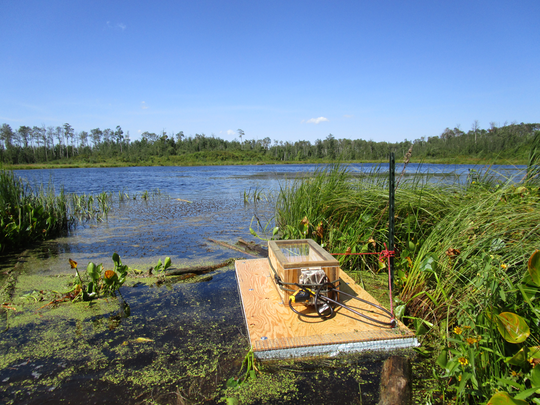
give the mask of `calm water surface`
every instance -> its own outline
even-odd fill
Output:
[[[62,186],[67,193],[89,194],[112,193],[116,198],[120,192],[139,199],[114,203],[108,221],[99,224],[87,223],[74,229],[68,236],[48,243],[47,248],[51,253],[41,265],[58,268],[71,256],[79,258],[82,262],[107,260],[115,250],[131,266],[148,266],[165,256],[170,256],[175,264],[200,260],[215,260],[230,257],[231,253],[217,247],[206,239],[211,238],[234,242],[240,237],[250,240],[249,225],[255,213],[263,225],[272,219],[273,209],[269,204],[260,203],[256,206],[244,206],[243,193],[250,190],[263,190],[266,196],[274,194],[285,181],[317,170],[320,165],[253,165],[249,166],[167,167],[141,167],[39,170],[21,170],[15,172],[20,176],[28,179],[31,184],[53,184],[58,192]],[[486,171],[484,166],[463,165],[409,164],[405,172],[432,181],[465,182],[468,176]],[[490,170],[502,180],[522,177],[525,166],[492,166]],[[358,174],[378,171],[384,176],[388,169],[386,165],[365,164],[348,166],[351,171]],[[147,201],[141,200],[140,194],[151,191],[161,191],[162,198],[152,198]],[[396,164],[396,174],[400,176],[403,166]]]

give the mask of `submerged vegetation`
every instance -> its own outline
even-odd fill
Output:
[[[57,195],[52,187],[46,189],[42,187],[34,191],[25,181],[16,176],[10,171],[0,170],[0,252],[25,246],[56,235],[70,226],[72,222],[68,209],[68,197],[62,191]]]
[[[29,246],[37,242],[54,237],[75,225],[77,221],[102,220],[109,213],[111,196],[105,192],[96,196],[90,195],[65,194],[62,188],[58,194],[52,185],[33,187],[26,181],[15,175],[12,171],[0,170],[0,230],[0,253]]]
[[[497,392],[507,392],[510,397],[540,402],[540,357],[539,353],[540,313],[539,253],[532,254],[540,245],[540,183],[537,176],[530,175],[518,182],[506,180],[496,173],[488,171],[484,173],[472,172],[465,184],[432,183],[415,179],[402,179],[396,190],[395,232],[396,250],[394,274],[399,306],[396,312],[423,336],[424,352],[440,365],[434,366],[432,402],[456,400],[460,403],[475,404],[484,402]],[[321,170],[312,178],[299,180],[283,185],[277,198],[275,222],[283,239],[313,238],[331,253],[365,253],[382,251],[388,236],[388,181],[379,176],[355,177],[345,168],[336,165]],[[362,274],[377,273],[386,266],[373,255],[338,256],[342,267],[362,278]],[[533,158],[532,165],[538,167],[538,161]]]
[[[52,184],[33,186],[26,181],[9,170],[0,169],[0,253],[24,248],[57,236],[62,233],[67,231],[78,223],[92,221],[102,221],[106,219],[115,201],[121,203],[128,199],[148,201],[149,199],[162,197],[160,190],[146,191],[129,195],[126,191],[119,192],[117,200],[112,193],[103,192],[96,194],[85,194],[65,193],[62,187],[58,192]]]

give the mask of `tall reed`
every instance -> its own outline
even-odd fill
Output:
[[[336,165],[317,170],[312,178],[295,180],[291,183],[282,185],[278,196],[276,208],[276,223],[280,227],[283,237],[287,239],[309,237],[318,241],[329,251],[335,253],[344,253],[349,248],[352,253],[381,251],[388,236],[388,213],[387,209],[388,197],[387,181],[377,170],[365,176],[356,177],[345,167]],[[396,204],[396,240],[402,252],[410,253],[410,247],[417,244],[429,234],[430,230],[445,214],[451,205],[452,195],[455,187],[449,187],[445,192],[435,185],[412,180],[407,180],[402,182],[396,194],[396,200],[403,203]],[[344,267],[351,269],[359,266],[363,269],[378,270],[377,258],[366,256],[339,256]]]
[[[62,190],[57,196],[51,186],[46,188],[42,186],[35,190],[30,187],[28,183],[16,176],[10,171],[0,170],[0,252],[28,245],[38,240],[42,240],[56,234],[62,230],[68,228],[71,222],[68,212],[66,195]]]
[[[437,340],[439,347],[452,348],[454,359],[447,364],[459,364],[456,358],[458,339],[451,337],[453,328],[460,332],[459,325],[466,325],[469,334],[460,341],[462,349],[459,368],[447,369],[446,380],[459,377],[463,383],[451,394],[461,403],[478,403],[487,400],[496,390],[507,390],[512,366],[502,361],[516,351],[502,338],[494,319],[497,313],[512,310],[523,314],[524,300],[517,286],[522,285],[526,273],[528,257],[540,246],[540,190],[530,176],[521,183],[505,182],[498,174],[489,170],[483,173],[472,173],[464,184],[427,182],[412,178],[402,182],[396,191],[395,234],[396,245],[395,276],[396,287],[407,318],[428,322],[436,339],[448,339],[447,343]],[[281,187],[276,206],[276,221],[284,239],[314,238],[332,253],[380,252],[387,237],[388,228],[387,213],[388,192],[387,183],[376,171],[365,177],[354,177],[345,167],[331,166],[316,172],[313,178],[294,181]],[[368,270],[376,273],[382,265],[375,256],[340,256],[341,267],[350,270]],[[531,337],[529,345],[540,345],[537,337]],[[531,330],[540,329],[536,323],[531,322]],[[540,299],[531,294],[530,300]]]
[[[53,185],[31,187],[28,182],[15,175],[12,171],[0,170],[0,252],[21,248],[55,236],[73,226],[77,220],[102,219],[106,217],[110,209],[111,194],[103,193],[96,196],[88,195],[66,194],[62,188],[57,194]]]

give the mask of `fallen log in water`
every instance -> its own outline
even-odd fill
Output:
[[[252,251],[257,253],[259,256],[264,257],[268,257],[268,249],[258,245],[254,242],[247,242],[241,238],[238,240],[238,244]]]
[[[249,256],[256,257],[258,257],[256,255],[246,252],[245,249],[243,249],[225,242],[219,241],[209,238],[208,239],[209,241],[217,244],[223,247],[237,251]]]
[[[212,265],[200,266],[187,267],[183,268],[170,268],[163,273],[167,276],[180,275],[191,273],[198,274],[212,271],[229,265],[235,261],[235,258],[232,258],[217,264]]]

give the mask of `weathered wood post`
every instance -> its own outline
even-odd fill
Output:
[[[378,405],[410,405],[412,400],[412,391],[411,368],[410,359],[402,356],[391,356],[384,362],[381,374],[380,387],[380,395]]]

